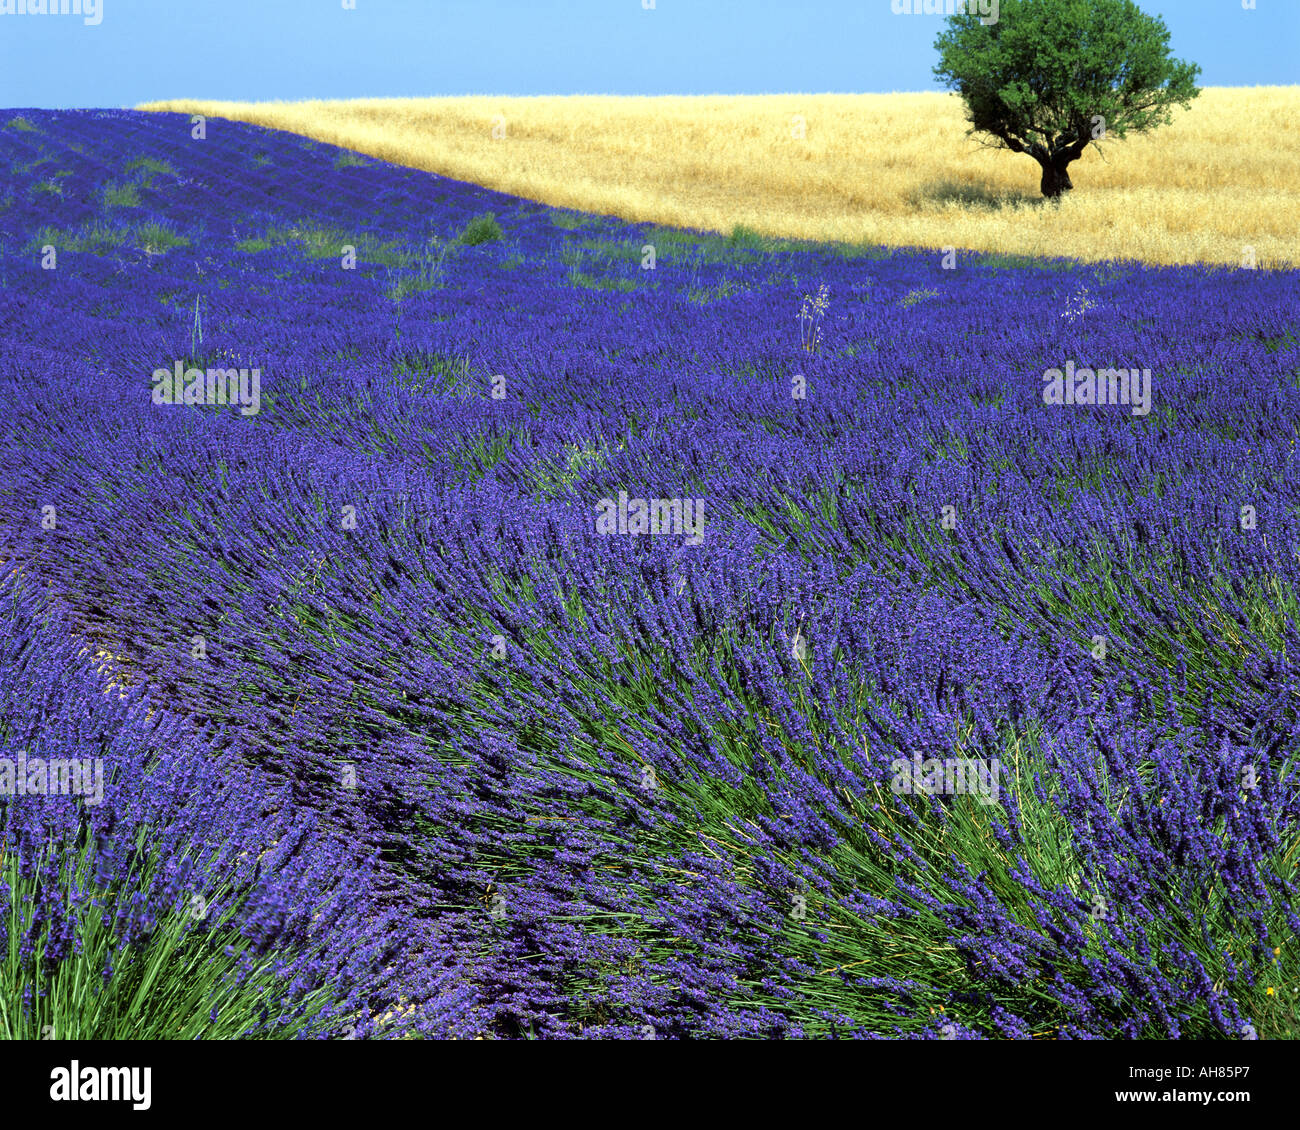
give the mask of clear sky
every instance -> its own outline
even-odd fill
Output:
[[[652,0],[566,0],[67,0],[99,9],[97,24],[84,15],[8,14],[20,5],[58,4],[60,0],[0,0],[0,107],[115,107],[171,97],[247,100],[477,94],[648,94],[907,91],[938,90],[931,73],[942,16],[894,14],[890,0]],[[1254,10],[1243,9],[1243,0],[1139,0],[1139,7],[1166,20],[1174,56],[1201,64],[1203,85],[1272,85],[1300,83],[1300,0],[1253,0]]]

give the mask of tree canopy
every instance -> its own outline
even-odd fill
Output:
[[[1161,18],[1144,14],[1132,0],[1001,0],[996,21],[986,24],[976,12],[952,16],[935,43],[941,57],[933,72],[964,99],[972,133],[985,135],[995,147],[1029,155],[1043,167],[1041,190],[1045,196],[1057,196],[1073,187],[1066,169],[1092,143],[1170,123],[1172,105],[1187,106],[1200,91],[1193,83],[1201,67],[1169,57],[1169,31]]]

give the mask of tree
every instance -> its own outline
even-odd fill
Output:
[[[976,12],[951,17],[934,44],[941,57],[933,73],[964,99],[972,134],[988,135],[989,145],[1031,155],[1042,168],[1040,188],[1044,197],[1057,197],[1073,188],[1067,167],[1102,137],[1125,137],[1130,130],[1139,134],[1171,120],[1171,105],[1187,106],[1200,92],[1193,83],[1201,67],[1168,57],[1169,33],[1162,19],[1142,13],[1132,0],[1001,0],[995,22],[985,24]]]

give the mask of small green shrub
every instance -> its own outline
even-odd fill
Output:
[[[173,247],[188,246],[190,242],[188,238],[175,232],[162,224],[152,221],[140,225],[136,228],[134,240],[137,247],[150,254],[161,254]]]
[[[128,173],[140,170],[144,170],[152,174],[163,174],[175,176],[177,171],[168,163],[151,157],[140,157],[127,164],[125,168]]]
[[[503,239],[504,234],[492,211],[472,218],[458,237],[458,241],[463,244],[472,246]]]
[[[106,207],[140,207],[141,201],[137,187],[133,184],[128,183],[121,185],[107,184],[103,191],[103,202]]]

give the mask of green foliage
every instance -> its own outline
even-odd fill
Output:
[[[688,289],[687,296],[688,301],[701,305],[726,298],[745,291],[743,287],[734,280],[725,278],[715,286],[709,287],[693,287]]]
[[[575,230],[594,221],[593,218],[580,213],[573,213],[557,211],[551,211],[549,218],[553,226],[566,230]]]
[[[1077,269],[1078,264],[1071,260],[1061,258],[1047,259],[1035,256],[991,252],[987,253],[968,253],[967,260],[971,266],[987,267],[993,270],[1007,270],[1011,271],[1036,270],[1068,271]]]
[[[145,156],[135,159],[126,165],[126,172],[131,172],[143,170],[151,174],[163,174],[175,176],[177,172],[169,163]]]
[[[837,243],[828,245],[828,250],[841,258],[848,259],[855,259],[862,258],[874,260],[887,259],[891,257],[891,249],[882,245]]]
[[[734,226],[727,240],[728,246],[760,251],[771,251],[783,241],[764,236],[750,228],[738,224]]]
[[[249,891],[213,890],[202,897],[183,891],[173,905],[151,905],[148,928],[125,939],[113,926],[112,916],[89,904],[77,912],[74,943],[60,960],[46,959],[55,943],[49,922],[39,926],[32,918],[52,893],[44,889],[53,880],[60,888],[52,897],[59,906],[73,906],[72,890],[85,891],[96,870],[95,837],[85,837],[80,849],[69,852],[54,844],[48,849],[66,860],[54,880],[41,864],[21,869],[16,853],[0,858],[0,880],[10,887],[10,912],[0,937],[0,1038],[30,1040],[230,1039],[253,1035],[289,1038],[311,1028],[330,998],[327,990],[319,987],[291,1006],[274,971],[277,955],[256,958],[237,924]],[[146,889],[157,866],[144,832],[138,838],[132,890],[120,880],[95,891],[97,903],[108,909],[129,902],[138,889]],[[24,991],[32,989],[30,1006],[24,1006]]]
[[[459,236],[458,241],[463,244],[471,246],[494,241],[500,241],[503,237],[503,231],[492,212],[487,212],[471,219]]]
[[[128,183],[122,185],[108,184],[103,191],[103,202],[106,207],[139,207],[141,202],[138,190],[134,184]]]
[[[104,254],[107,250],[121,246],[126,242],[129,232],[124,228],[112,228],[97,221],[76,230],[62,230],[51,227],[43,227],[34,233],[27,246],[28,251],[39,251],[46,245],[54,246],[60,251],[89,252],[98,255]]]
[[[908,292],[899,302],[900,307],[907,308],[916,304],[929,297],[934,297],[938,295],[938,291],[930,288],[923,289],[914,289]]]
[[[282,246],[292,243],[297,243],[302,254],[311,259],[337,258],[342,256],[344,245],[357,246],[359,259],[364,251],[360,245],[364,240],[359,235],[335,228],[320,227],[305,221],[285,227],[274,227],[267,230],[261,239],[243,241],[240,250],[260,250],[264,244]]]
[[[414,270],[413,274],[401,274],[394,285],[385,292],[391,300],[399,302],[412,294],[420,293],[444,285],[447,256],[455,253],[460,245],[458,241],[442,242],[435,236],[429,239],[426,248],[417,247],[398,252],[396,259],[390,262],[382,259],[387,265]]]
[[[115,248],[130,246],[150,254],[162,254],[174,247],[189,246],[190,240],[160,223],[151,221],[134,226],[110,226],[97,221],[76,229],[40,228],[27,243],[27,250],[38,252],[45,245],[52,245],[61,251],[84,252],[102,255]]]
[[[265,230],[261,236],[247,238],[236,242],[236,248],[243,253],[255,253],[269,248],[295,245],[298,251],[309,259],[341,258],[345,246],[354,248],[359,268],[373,264],[390,268],[421,267],[429,256],[418,246],[392,240],[382,240],[368,232],[321,226],[310,220],[300,220],[290,225],[274,226]],[[429,242],[438,247],[436,239]]]
[[[188,246],[190,242],[188,238],[176,233],[161,223],[151,221],[139,225],[134,232],[134,241],[136,246],[150,254],[161,254],[174,247]]]
[[[1168,53],[1169,32],[1161,18],[1145,15],[1132,0],[1001,0],[997,22],[986,25],[978,14],[953,15],[934,45],[941,55],[933,73],[963,98],[972,132],[992,138],[994,147],[1031,155],[1044,166],[1065,165],[1079,157],[1088,144],[1169,123],[1173,104],[1186,107],[1199,92],[1194,83],[1200,66],[1171,58]]]

